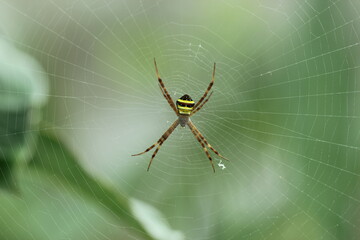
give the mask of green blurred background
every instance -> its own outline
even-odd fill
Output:
[[[267,1],[263,0],[181,1],[32,0],[0,0],[0,239],[243,239],[360,239],[360,233],[360,98],[359,72],[360,60],[360,1]],[[197,101],[210,83],[213,63],[218,63],[213,97],[192,120],[207,139],[230,162],[221,162],[215,155],[216,171],[215,175],[200,145],[188,129],[177,128],[164,144],[153,162],[150,171],[145,172],[152,153],[134,157],[130,155],[143,151],[160,137],[176,118],[159,90],[153,62],[156,56],[160,74],[174,100],[186,93]],[[218,163],[226,164],[223,171]]]

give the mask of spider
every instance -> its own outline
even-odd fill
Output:
[[[179,124],[183,127],[188,126],[193,134],[197,140],[201,145],[212,166],[213,171],[215,172],[215,168],[211,157],[206,147],[210,148],[215,154],[224,159],[229,160],[224,157],[209,144],[205,138],[195,126],[190,119],[190,117],[200,110],[209,100],[213,92],[210,93],[208,97],[207,96],[212,87],[214,83],[216,63],[215,62],[212,75],[212,79],[209,85],[204,94],[196,104],[188,94],[184,95],[177,100],[175,105],[162,80],[159,74],[155,58],[154,57],[154,62],[156,73],[158,80],[160,89],[164,97],[167,101],[170,106],[178,117],[165,133],[161,136],[157,142],[152,145],[143,152],[136,154],[131,156],[137,156],[145,153],[157,146],[156,150],[154,152],[148,165],[147,171],[149,171],[152,162],[159,150],[162,145],[175,129]]]

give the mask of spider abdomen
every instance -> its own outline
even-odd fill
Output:
[[[190,115],[192,111],[195,104],[195,103],[191,98],[189,95],[186,94],[177,100],[176,105],[179,115]],[[181,126],[183,126],[182,124]]]

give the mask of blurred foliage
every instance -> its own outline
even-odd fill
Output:
[[[143,237],[143,239],[153,239],[146,235],[142,227],[132,215],[130,204],[126,197],[112,189],[100,183],[87,174],[77,162],[73,155],[66,150],[66,147],[61,144],[59,140],[53,137],[49,137],[44,134],[42,134],[39,140],[36,152],[29,166],[38,172],[42,172],[48,176],[42,180],[48,182],[48,178],[54,178],[64,187],[68,188],[69,191],[81,196],[85,199],[91,200],[98,205],[103,207],[130,229],[132,228],[139,231],[138,235]]]
[[[9,189],[15,190],[15,185],[12,170],[15,166],[17,161],[26,161],[31,154],[34,143],[34,138],[36,134],[33,130],[37,129],[41,116],[41,109],[46,101],[48,93],[47,84],[43,70],[35,60],[19,51],[10,44],[0,38],[0,174],[0,185]]]
[[[131,228],[141,231],[137,234],[145,239],[151,239],[140,224],[133,218],[128,201],[125,197],[102,185],[85,173],[73,157],[59,141],[43,135],[38,139],[38,129],[41,118],[41,111],[48,95],[47,90],[47,82],[40,67],[33,59],[22,53],[6,42],[0,40],[0,93],[0,154],[0,185],[18,194],[23,194],[15,182],[15,176],[21,174],[20,188],[27,186],[33,188],[27,181],[33,182],[33,177],[44,183],[59,184],[69,191],[84,197],[103,207]],[[61,232],[43,231],[44,225],[38,225],[14,234],[11,229],[3,228],[0,235],[3,239],[18,238],[28,239],[27,232],[31,232],[32,237],[38,239],[64,239],[65,235],[55,236]],[[14,224],[18,221],[42,221],[15,208],[12,215],[12,209],[2,208],[3,212],[1,216],[11,217]],[[5,207],[8,201],[13,205],[18,205],[20,209],[24,207],[25,199],[15,199],[9,195],[0,199]],[[16,161],[28,161],[31,157],[30,170],[25,170],[20,166],[15,169]],[[44,199],[40,199],[39,203],[43,204]],[[45,184],[44,189],[49,188]]]

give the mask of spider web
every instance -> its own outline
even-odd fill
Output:
[[[357,1],[174,1],[115,1],[95,0],[69,1],[41,0],[28,2],[1,0],[1,28],[6,39],[37,58],[41,62],[49,77],[51,85],[50,104],[46,111],[46,120],[53,123],[57,131],[80,158],[82,165],[92,174],[130,196],[145,201],[160,210],[173,228],[181,231],[187,239],[356,239],[360,234],[360,222],[359,107],[359,87],[357,83],[360,51],[359,25],[360,7]],[[150,171],[145,172],[152,153],[145,154],[135,158],[129,156],[144,150],[156,141],[176,118],[159,89],[153,64],[155,56],[161,76],[174,101],[186,93],[196,100],[201,97],[210,81],[213,63],[217,63],[213,98],[191,119],[209,143],[230,161],[222,161],[213,153],[217,173],[213,174],[208,159],[189,129],[178,127],[163,145],[153,162]],[[123,230],[105,217],[95,214],[94,218],[99,218],[97,235],[82,233],[83,239],[110,239]],[[68,221],[94,227],[82,208],[64,208],[78,217],[69,217]],[[53,231],[61,233],[60,220],[52,219]],[[52,210],[45,201],[38,200],[48,214]]]

